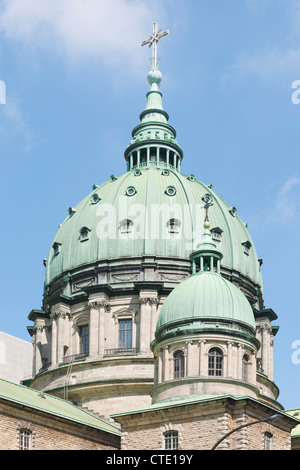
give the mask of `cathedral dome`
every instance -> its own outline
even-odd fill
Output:
[[[166,299],[159,314],[156,330],[156,336],[159,336],[163,331],[169,333],[173,330],[176,330],[176,335],[181,329],[185,334],[190,330],[201,328],[201,322],[204,326],[214,322],[223,321],[223,328],[233,328],[233,324],[237,324],[255,333],[255,321],[253,312],[250,303],[240,289],[217,273],[208,271],[203,271],[195,274],[175,288]]]
[[[147,167],[129,171],[117,177],[113,177],[97,188],[74,208],[70,208],[53,241],[46,263],[46,286],[58,276],[101,260],[153,256],[189,259],[190,254],[195,249],[203,234],[204,206],[203,198],[208,194],[214,202],[210,212],[211,231],[218,237],[218,243],[224,254],[222,266],[242,274],[261,287],[262,283],[259,263],[254,246],[246,226],[231,207],[209,187],[197,180],[194,176],[185,175],[174,169],[161,167]],[[245,242],[250,248],[245,252]]]
[[[240,219],[235,208],[229,205],[208,186],[197,180],[194,175],[185,175],[180,172],[183,152],[176,139],[176,131],[168,122],[169,117],[162,105],[162,96],[159,86],[163,75],[157,70],[153,70],[147,75],[150,86],[144,111],[140,115],[140,123],[133,129],[131,140],[124,153],[128,172],[118,176],[113,175],[102,185],[93,187],[93,192],[75,207],[70,208],[54,239],[46,263],[45,285],[49,286],[56,278],[78,275],[88,267],[96,269],[113,260],[141,259],[148,257],[164,260],[172,259],[173,264],[180,259],[188,264],[190,254],[194,251],[202,236],[204,215],[204,203],[208,197],[213,205],[210,212],[211,232],[224,253],[222,268],[226,270],[227,277],[239,278],[244,285],[251,285],[249,293],[254,298],[262,292],[262,283],[259,263],[254,246],[245,224]]]

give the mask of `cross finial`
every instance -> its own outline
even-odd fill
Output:
[[[163,36],[165,36],[169,34],[169,30],[162,32],[161,33],[161,29],[157,30],[157,24],[158,23],[154,22],[153,27],[153,34],[150,35],[150,38],[142,42],[141,45],[142,46],[149,44],[149,49],[152,45],[153,47],[153,51],[151,68],[153,70],[151,71],[158,70],[157,46],[157,44]]]
[[[204,222],[209,222],[208,212],[209,208],[213,205],[211,197],[207,194],[208,195],[205,195],[203,199],[205,203],[205,205],[203,207],[205,210],[206,215],[205,216]]]

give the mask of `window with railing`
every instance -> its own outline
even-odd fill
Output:
[[[132,319],[119,319],[118,323],[119,327],[119,348],[122,349],[131,349],[132,347]]]

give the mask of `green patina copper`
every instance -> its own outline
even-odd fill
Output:
[[[169,295],[165,301],[160,312],[156,329],[158,335],[161,329],[169,328],[173,325],[179,326],[183,324],[186,331],[190,327],[185,325],[189,322],[191,328],[195,329],[195,321],[213,321],[222,319],[230,323],[234,322],[239,323],[252,328],[255,333],[255,321],[253,312],[250,303],[240,289],[217,273],[208,271],[202,271],[192,276],[178,285]]]
[[[73,269],[103,260],[149,256],[165,257],[189,259],[191,253],[195,251],[203,233],[204,207],[205,195],[209,195],[213,201],[210,216],[211,229],[217,228],[222,234],[220,246],[224,255],[222,265],[232,271],[236,271],[247,277],[261,289],[262,283],[260,268],[254,245],[245,225],[238,217],[235,210],[214,193],[212,189],[199,181],[192,175],[181,174],[179,169],[183,154],[176,140],[176,132],[168,123],[168,115],[163,109],[159,86],[162,74],[157,70],[148,73],[150,90],[147,96],[147,106],[140,116],[141,122],[133,131],[133,139],[125,152],[128,168],[127,172],[117,177],[113,175],[102,186],[93,186],[93,192],[76,206],[70,208],[54,239],[45,265],[46,269],[45,283],[47,285],[58,276],[69,272]],[[173,218],[179,223],[179,230],[175,233],[170,233],[168,225]],[[251,243],[249,253],[245,254],[244,242]],[[126,233],[126,220],[129,225]]]
[[[210,220],[211,228],[220,227],[222,231],[222,237],[219,243],[223,253],[222,265],[235,270],[250,278],[254,282],[262,286],[260,267],[254,245],[246,226],[237,215],[231,216],[230,207],[206,185],[175,170],[168,170],[151,167],[140,171],[137,176],[134,170],[119,176],[114,180],[109,180],[96,189],[67,214],[54,239],[46,263],[46,284],[50,283],[54,278],[77,267],[101,260],[129,257],[138,257],[146,255],[188,259],[197,248],[202,236],[204,215],[202,198],[209,192],[215,203],[210,210]],[[180,222],[179,233],[172,234],[168,232],[168,221],[174,218]],[[122,233],[120,223],[127,219],[133,222],[131,233]],[[252,245],[249,253],[245,254],[243,244],[248,239]],[[166,192],[169,187],[175,188],[175,194],[170,196]],[[87,226],[87,237],[81,239],[81,231]],[[127,188],[134,188],[133,195],[127,195]]]

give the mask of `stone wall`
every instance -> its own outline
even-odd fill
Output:
[[[4,405],[0,405],[0,450],[19,450],[20,438],[20,430],[25,430],[30,432],[31,436],[31,450],[113,450],[118,449],[118,445],[119,437],[115,437],[96,429],[77,423],[60,418],[56,418],[28,410],[21,410],[17,407]]]

